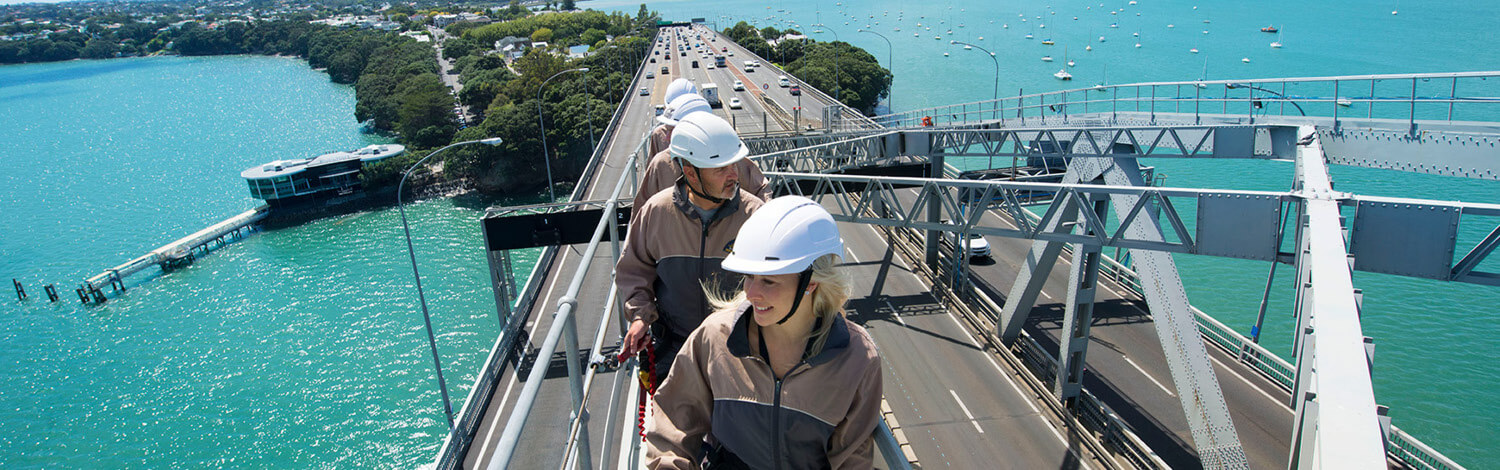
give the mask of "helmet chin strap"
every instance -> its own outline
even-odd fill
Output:
[[[798,284],[793,302],[789,311],[785,316],[775,324],[780,325],[788,321],[797,310],[804,296],[807,292],[806,289],[810,282],[813,270],[809,269],[799,273]]]

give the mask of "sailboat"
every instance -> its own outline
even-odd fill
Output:
[[[1060,80],[1067,81],[1072,80],[1072,75],[1064,69],[1060,69],[1056,74],[1055,72],[1054,77]]]
[[[1068,67],[1074,67],[1076,62],[1068,58],[1066,45],[1065,48],[1065,60]]]
[[[1093,88],[1097,91],[1101,92],[1106,91],[1105,83],[1107,82],[1107,63],[1103,67],[1103,79],[1097,84]]]
[[[1281,33],[1278,29],[1277,36],[1278,34],[1278,39],[1270,44],[1270,48],[1276,48],[1278,49],[1283,47],[1281,40]]]

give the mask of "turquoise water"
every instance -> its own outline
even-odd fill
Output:
[[[809,33],[824,25],[815,39],[848,41],[869,51],[894,73],[893,98],[896,111],[992,98],[996,79],[995,65],[981,52],[948,45],[950,39],[976,43],[996,54],[1000,97],[1090,86],[1107,78],[1109,83],[1429,72],[1500,70],[1500,50],[1491,43],[1493,19],[1500,16],[1500,2],[1295,1],[1213,2],[1139,0],[1136,6],[1124,1],[843,1],[732,0],[719,2],[657,1],[647,5],[672,21],[701,17],[723,28],[740,21]],[[1364,289],[1363,332],[1377,343],[1374,381],[1378,403],[1389,406],[1396,425],[1469,467],[1500,461],[1500,439],[1493,434],[1494,422],[1500,421],[1500,371],[1489,356],[1500,350],[1500,330],[1488,321],[1500,289],[1356,272],[1355,286]],[[1255,320],[1269,266],[1265,263],[1181,255],[1175,256],[1192,303],[1246,335]],[[1500,185],[1491,182],[1335,166],[1332,170],[1339,190],[1363,194],[1500,203]],[[1291,183],[1292,166],[1282,162],[1150,160],[1171,186],[1285,191]],[[1290,358],[1292,269],[1278,268],[1262,343]],[[1464,251],[1500,221],[1488,220],[1489,225],[1465,224],[1461,233]],[[635,12],[639,2],[607,0],[585,4],[593,8]],[[1052,74],[1064,66],[1064,54],[1077,62],[1071,84],[1053,79]],[[1258,31],[1269,24],[1282,28],[1283,50],[1268,47],[1278,37]],[[1477,110],[1460,108],[1459,119],[1478,119]],[[891,41],[859,31],[867,25]],[[1055,62],[1041,62],[1042,55],[1053,55]],[[1493,260],[1484,269],[1500,269]],[[1050,37],[1056,46],[1039,44]]]
[[[0,300],[0,456],[4,467],[162,466],[337,467],[416,467],[431,462],[446,427],[394,211],[378,209],[255,234],[172,274],[132,278],[129,292],[100,307],[86,308],[66,297],[79,280],[254,205],[237,173],[267,160],[356,148],[385,140],[360,133],[352,117],[353,93],[297,60],[259,57],[127,59],[0,67],[0,237],[0,278],[19,278],[33,295],[30,301]],[[1107,62],[1110,83],[1198,78],[1206,70],[1209,79],[1495,69],[1500,58],[1485,38],[1488,19],[1500,17],[1500,4],[1403,3],[1399,17],[1388,14],[1395,4],[1277,1],[1235,4],[1142,1],[1116,18],[1122,28],[1111,30],[1097,2],[1050,2],[1058,15],[1026,42],[1015,14],[1047,15],[1040,5],[1011,2],[931,2],[915,5],[879,0],[858,3],[866,15],[905,11],[906,21],[966,23],[952,38],[981,42],[1001,58],[1001,95],[1059,89],[1051,75],[1061,64],[1039,62],[1044,36],[1069,49],[1078,86],[1097,82]],[[1365,291],[1364,332],[1377,340],[1375,382],[1378,402],[1391,406],[1396,424],[1470,467],[1500,460],[1500,442],[1491,431],[1500,414],[1499,372],[1487,356],[1500,349],[1500,336],[1485,321],[1500,290],[1360,273],[1354,279]],[[419,202],[408,208],[452,397],[461,402],[498,330],[475,218],[489,201],[459,198]],[[904,29],[905,34],[886,34],[895,44],[895,108],[899,110],[990,98],[995,69],[983,56]],[[1265,263],[1177,256],[1192,302],[1245,333],[1252,324],[1268,267]],[[834,2],[734,1],[650,3],[671,18],[733,16],[761,18],[786,8],[804,30],[817,21],[886,62],[886,42],[838,19]],[[1495,185],[1469,180],[1335,167],[1341,191],[1500,203]],[[1282,190],[1290,183],[1291,166],[1282,163],[1157,161],[1170,185]],[[1269,347],[1285,353],[1289,340],[1290,269],[1280,269],[1264,338]],[[1282,25],[1285,50],[1269,50],[1265,24]],[[49,305],[40,291],[42,283],[58,283],[67,301]],[[590,1],[583,6],[634,12],[640,2]],[[1083,41],[1103,34],[1110,40],[1080,54]],[[1139,30],[1144,48],[1135,49],[1131,32]]]
[[[354,93],[298,60],[260,57],[130,59],[0,67],[0,215],[0,277],[24,282],[32,300],[0,302],[0,431],[0,464],[8,468],[215,466],[258,467],[415,467],[431,461],[446,431],[396,211],[367,211],[254,234],[172,274],[131,277],[128,292],[92,309],[79,305],[71,290],[83,278],[255,205],[237,173],[264,161],[351,149],[388,140],[363,134],[352,116]],[[408,207],[451,394],[461,402],[498,331],[476,218],[487,201],[463,197],[419,202]],[[64,301],[47,303],[41,285],[57,283]]]

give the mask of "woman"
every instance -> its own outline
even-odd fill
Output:
[[[655,398],[653,418],[647,427],[647,455],[649,468],[733,468],[780,469],[871,468],[873,455],[871,434],[880,420],[881,368],[875,345],[863,328],[846,320],[841,310],[850,293],[850,276],[837,266],[844,248],[835,222],[824,208],[804,197],[788,196],[767,202],[745,222],[722,268],[745,275],[742,288],[731,300],[715,302],[716,311],[691,333]]]

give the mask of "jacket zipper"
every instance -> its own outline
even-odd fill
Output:
[[[775,381],[775,392],[773,410],[773,431],[772,435],[774,440],[773,455],[775,466],[778,470],[782,468],[782,440],[784,435],[781,431],[780,421],[781,409],[781,391],[784,379],[778,378]],[[772,371],[774,377],[774,369]]]
[[[706,239],[708,234],[710,221],[703,221],[702,230],[700,237],[700,251],[698,259],[698,278],[700,281],[705,279],[704,266],[704,258],[706,254]],[[700,312],[705,312],[709,310],[705,293],[701,287],[698,291],[700,298]]]

